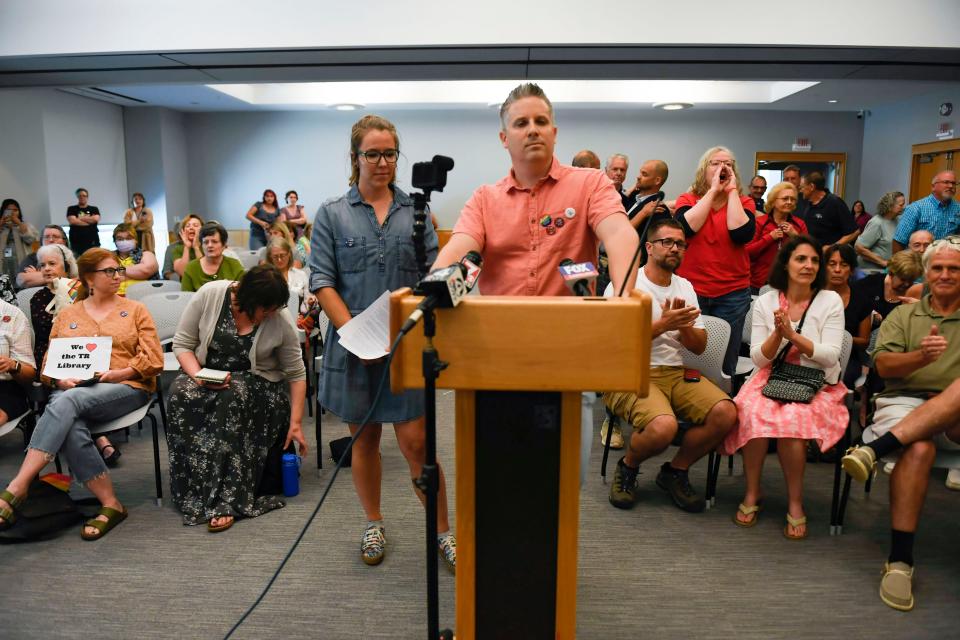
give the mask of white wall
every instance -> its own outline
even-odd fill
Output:
[[[960,86],[956,90],[908,98],[892,106],[873,108],[865,121],[863,150],[864,158],[875,159],[862,167],[861,192],[869,211],[873,211],[880,197],[888,191],[897,190],[909,195],[912,157],[911,149],[912,145],[937,141],[936,134],[940,123],[945,121],[954,123],[954,130],[960,134]],[[955,111],[951,116],[944,118],[939,116],[938,107],[942,102],[953,102]]]
[[[191,207],[203,216],[216,218],[231,228],[245,228],[244,213],[266,188],[272,188],[282,199],[285,190],[295,188],[310,213],[325,199],[347,190],[349,131],[358,114],[317,112],[188,113],[186,120]],[[848,153],[848,178],[845,196],[852,201],[859,191],[862,124],[850,113],[758,111],[716,111],[660,112],[628,110],[558,110],[558,158],[567,164],[582,147],[595,150],[603,159],[615,152],[624,152],[632,158],[628,182],[633,181],[643,159],[662,158],[672,171],[665,190],[671,199],[688,188],[701,152],[716,144],[728,145],[740,159],[743,182],[750,180],[756,151],[788,151],[795,136],[809,136],[816,151]],[[408,191],[412,162],[428,160],[435,154],[449,155],[456,163],[444,192],[433,196],[433,208],[443,227],[450,227],[476,186],[501,179],[509,169],[509,156],[499,143],[497,112],[483,110],[382,112],[398,126],[403,156],[399,164],[399,185]]]
[[[950,17],[956,14],[956,0],[845,0],[810,0],[802,5],[771,4],[768,11],[748,0],[662,2],[650,0],[606,6],[586,4],[578,0],[528,0],[521,5],[512,0],[440,4],[426,0],[369,0],[355,5],[311,0],[286,0],[281,4],[250,0],[153,0],[147,3],[116,0],[72,0],[65,12],[63,0],[8,1],[0,4],[0,56],[81,53],[267,48],[506,44],[738,44],[947,47],[960,45],[960,34]],[[800,13],[809,17],[809,28],[796,28]],[[662,28],[642,28],[652,18]]]
[[[90,191],[90,203],[100,207],[104,223],[121,221],[127,201],[123,122],[123,110],[117,106],[48,89],[0,91],[0,144],[4,145],[0,159],[0,193],[20,201],[29,220],[39,226],[53,222],[64,226],[66,207],[76,202],[74,190],[81,185]]]

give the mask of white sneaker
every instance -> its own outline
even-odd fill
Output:
[[[956,491],[960,491],[960,469],[955,468],[949,470],[946,478],[945,485],[948,489]]]

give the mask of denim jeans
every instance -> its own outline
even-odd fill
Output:
[[[720,318],[728,322],[731,327],[731,333],[724,359],[722,369],[724,373],[732,376],[736,369],[744,324],[752,300],[749,287],[714,298],[698,296],[698,302],[702,313]]]
[[[115,419],[145,405],[149,397],[147,392],[123,384],[100,383],[85,387],[77,387],[64,391],[54,391],[43,414],[38,421],[28,447],[52,455],[63,452],[72,473],[78,482],[85,483],[102,475],[108,470],[96,447],[89,426]]]

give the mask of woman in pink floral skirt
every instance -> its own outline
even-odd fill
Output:
[[[729,455],[742,448],[746,482],[745,496],[734,517],[734,522],[743,528],[756,525],[763,498],[760,483],[769,438],[777,438],[777,449],[788,492],[788,509],[784,536],[797,540],[806,538],[807,532],[802,496],[807,440],[815,440],[823,452],[840,440],[847,423],[847,410],[844,404],[846,389],[840,379],[840,358],[844,328],[843,300],[834,292],[823,289],[827,272],[821,266],[821,253],[816,241],[802,234],[784,243],[770,270],[769,283],[774,289],[756,299],[753,313],[750,355],[758,370],[745,384],[735,399],[739,415],[739,424],[722,443],[721,453]],[[786,362],[824,370],[826,383],[810,403],[784,402],[768,398],[761,393],[771,374],[773,362],[784,347],[788,349]]]

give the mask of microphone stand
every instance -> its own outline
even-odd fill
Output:
[[[430,199],[430,193],[428,189],[423,192],[416,192],[412,194],[414,200],[413,229],[412,237],[417,265],[417,280],[419,281],[423,279],[427,273],[427,261],[425,241],[426,219],[426,212],[427,204]]]
[[[433,309],[424,310],[423,318],[424,334],[426,341],[422,354],[422,371],[425,382],[424,390],[425,410],[425,459],[420,477],[414,480],[415,485],[425,496],[426,528],[426,545],[428,626],[428,640],[436,640],[440,638],[439,623],[437,537],[437,521],[439,478],[439,469],[436,457],[436,381],[440,373],[449,364],[439,359],[439,355],[432,341],[436,331],[435,315]]]

